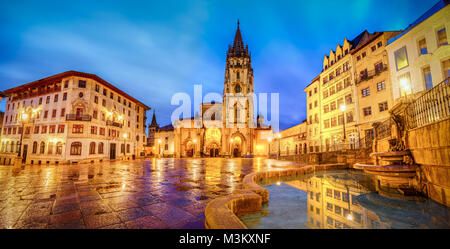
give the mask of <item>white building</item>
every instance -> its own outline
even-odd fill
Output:
[[[409,94],[416,94],[432,88],[444,80],[448,80],[450,69],[450,46],[448,40],[450,36],[450,7],[447,1],[441,0],[417,20],[404,30],[404,32],[389,40],[388,44],[386,48],[388,55],[393,92],[394,101],[399,98]]]
[[[134,158],[142,156],[146,142],[146,111],[151,109],[144,104],[97,76],[93,74],[72,71],[68,71],[10,89],[5,91],[8,97],[6,104],[0,148],[0,164],[13,164],[20,151],[24,164],[52,164],[94,162],[120,158]],[[22,146],[19,145],[22,135]]]

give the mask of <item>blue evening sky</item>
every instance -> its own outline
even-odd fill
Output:
[[[351,39],[366,29],[370,32],[388,30],[402,30],[437,2],[433,0],[411,1],[380,0],[312,1],[219,0],[203,1],[130,1],[80,1],[49,1],[41,0],[24,1],[0,0],[0,91],[69,70],[75,70],[96,74],[156,110],[159,125],[169,124],[171,112],[177,107],[170,104],[172,95],[177,92],[193,93],[193,84],[203,84],[203,93],[214,92],[222,93],[223,87],[226,49],[233,41],[238,17],[244,41],[248,45],[252,55],[255,92],[280,93],[280,125],[283,129],[299,123],[306,118],[306,96],[302,89],[321,71],[323,56],[346,38]],[[150,123],[153,110],[148,113]],[[5,101],[0,105],[3,111]]]

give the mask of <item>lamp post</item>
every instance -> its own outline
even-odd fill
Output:
[[[268,139],[267,137],[268,143],[268,158],[270,158],[270,144],[272,140],[272,139],[270,136]]]
[[[18,157],[21,157],[21,152],[23,137],[24,129],[24,125],[26,121],[27,119],[28,121],[28,115],[27,113],[23,113],[21,117],[22,119],[22,126],[20,140],[19,144]]]
[[[342,149],[344,150],[345,143],[346,139],[345,124],[345,113],[346,107],[343,103],[340,107],[341,112],[342,110],[343,116],[343,121],[342,119],[343,123],[343,145]]]
[[[161,141],[162,140],[158,139],[158,155],[161,156],[161,150],[160,149]]]
[[[277,158],[278,160],[281,154],[280,153],[280,145],[281,137],[281,133],[278,132],[276,136],[278,140],[278,154]]]
[[[230,159],[232,156],[232,144],[234,140],[232,139],[234,138],[230,138],[229,142],[230,140]]]
[[[193,139],[194,146],[193,151],[193,155],[192,156],[194,157],[196,153],[196,147],[197,139]]]
[[[124,147],[122,148],[124,148],[123,153],[124,159],[125,161],[126,155],[126,144],[127,134],[125,133],[123,134],[124,144],[123,142]]]

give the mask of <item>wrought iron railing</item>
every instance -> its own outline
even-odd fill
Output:
[[[412,101],[407,107],[406,112],[407,120],[406,120],[408,129],[411,129],[426,125],[446,118],[450,116],[450,88],[449,81],[450,77],[447,77],[446,79],[432,88],[427,91],[419,97]]]
[[[388,69],[387,65],[386,64],[382,64],[382,66],[376,67],[376,68],[372,70],[368,70],[367,73],[360,73],[356,78],[356,84],[361,83],[359,82],[365,81],[371,79],[375,76],[380,74]]]
[[[87,114],[66,114],[66,121],[91,121],[92,117],[91,115]]]
[[[117,127],[122,128],[123,125],[120,123],[109,120],[107,120],[106,123],[106,125],[113,126]]]
[[[375,129],[376,138],[379,139],[383,139],[387,137],[391,137],[392,124],[391,119],[392,118],[388,118],[388,119],[378,124]]]

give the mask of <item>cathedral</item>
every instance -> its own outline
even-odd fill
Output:
[[[271,128],[264,125],[264,117],[258,115],[255,126],[253,95],[254,88],[253,81],[253,70],[251,64],[251,55],[248,49],[248,45],[244,44],[238,22],[233,44],[229,46],[226,58],[225,77],[223,90],[222,103],[213,101],[200,104],[200,113],[196,113],[195,117],[177,120],[172,124],[161,127],[157,124],[155,113],[149,128],[149,145],[153,148],[151,152],[159,156],[172,157],[242,157],[263,156],[268,154],[268,139],[271,135]]]

